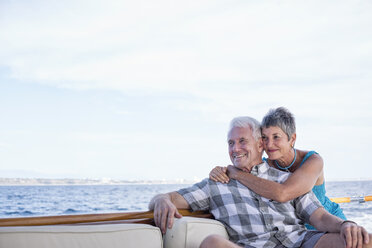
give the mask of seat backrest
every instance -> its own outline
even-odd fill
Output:
[[[202,241],[208,236],[212,234],[217,234],[222,236],[227,239],[229,238],[226,230],[224,226],[221,222],[211,219],[191,217],[183,217],[179,219],[175,219],[172,229],[168,229],[164,237],[164,248],[192,248],[199,247]]]
[[[163,245],[162,236],[159,228],[150,225],[142,224],[106,224],[102,225],[66,225],[44,226],[1,227],[0,228],[0,247],[3,248],[142,248],[162,248]]]

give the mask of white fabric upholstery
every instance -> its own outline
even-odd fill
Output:
[[[109,224],[107,225],[78,225],[48,226],[16,227],[0,227],[0,247],[3,248],[89,248],[162,248],[162,236],[159,228],[150,225],[140,224]]]
[[[208,236],[212,234],[218,234],[228,239],[228,235],[225,228],[223,224],[218,221],[210,219],[190,217],[183,217],[179,219],[175,219],[172,229],[168,229],[163,239],[164,241],[164,248],[198,248],[203,240]]]

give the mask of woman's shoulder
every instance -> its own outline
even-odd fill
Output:
[[[297,152],[299,152],[300,162],[301,160],[299,167],[296,168],[301,168],[301,171],[305,171],[308,173],[315,173],[313,174],[318,176],[317,180],[315,184],[316,185],[322,184],[324,181],[323,169],[324,165],[322,157],[316,152],[315,151],[301,150]]]
[[[312,158],[317,158],[321,159],[321,157],[318,152],[317,152],[313,150],[302,150],[296,149],[297,151],[298,156],[301,160],[305,159],[305,160],[311,157]]]
[[[316,152],[315,151],[301,150],[297,150],[299,159],[299,164],[298,168],[302,167],[302,166],[307,164],[312,167],[317,164],[319,166],[319,170],[323,168],[323,160],[321,156]]]

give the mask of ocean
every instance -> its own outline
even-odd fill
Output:
[[[128,185],[76,185],[20,186],[0,186],[0,218],[24,217],[29,216],[61,215],[72,214],[109,213],[120,212],[146,211],[150,199],[157,194],[176,190],[190,185],[180,184],[130,184]],[[354,181],[326,182],[326,188],[328,197],[344,197],[372,195],[372,180],[368,181]],[[354,220],[359,224],[364,226],[369,232],[372,232],[372,201],[362,203],[357,202],[345,203],[341,203],[340,205],[348,219]]]

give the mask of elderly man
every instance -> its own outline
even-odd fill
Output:
[[[234,179],[225,184],[206,179],[190,187],[174,192],[154,196],[149,205],[150,210],[154,210],[155,222],[161,229],[164,234],[167,227],[172,228],[174,217],[178,218],[183,217],[178,213],[177,208],[197,210],[209,210],[215,218],[225,225],[229,235],[230,241],[216,235],[209,236],[202,242],[201,247],[323,247],[351,247],[372,247],[371,236],[365,229],[350,221],[345,221],[325,211],[312,192],[306,194],[288,202],[282,203],[267,199],[256,194]],[[228,139],[229,154],[233,165],[240,169],[251,173],[259,177],[279,182],[285,181],[290,174],[271,167],[266,163],[262,161],[262,155],[263,149],[259,122],[249,117],[238,117],[231,121]],[[304,223],[310,223],[319,231],[310,231],[305,228]]]

